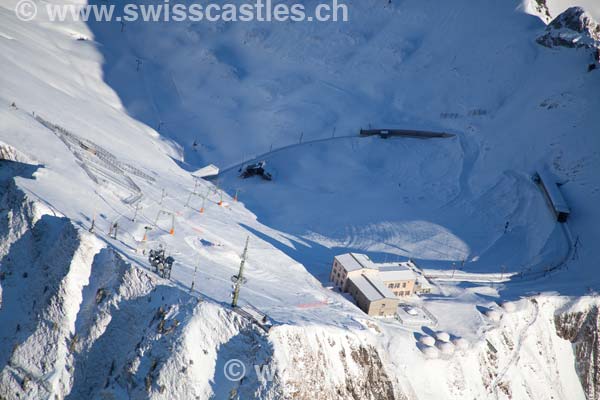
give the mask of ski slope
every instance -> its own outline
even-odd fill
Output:
[[[600,284],[593,241],[598,236],[600,143],[597,135],[600,74],[586,72],[589,53],[582,49],[547,49],[534,42],[546,25],[517,2],[368,2],[353,3],[349,24],[128,24],[122,33],[120,24],[20,22],[13,15],[14,0],[2,3],[0,20],[0,150],[13,164],[2,163],[2,181],[14,178],[17,187],[3,186],[7,226],[2,225],[2,267],[14,272],[1,284],[0,341],[3,356],[0,387],[17,391],[22,377],[31,375],[37,391],[26,396],[192,398],[218,398],[239,389],[239,397],[284,398],[298,394],[326,399],[355,391],[366,399],[393,387],[394,398],[583,398],[571,343],[556,336],[552,316],[576,297],[597,292]],[[525,270],[541,271],[558,263],[565,267],[545,278],[486,282],[469,279],[438,283],[432,295],[410,300],[432,312],[439,324],[434,328],[466,340],[471,348],[428,360],[416,341],[419,335],[436,333],[429,326],[408,327],[396,321],[368,318],[342,295],[326,287],[332,256],[347,251],[365,252],[380,262],[413,257],[421,267],[448,273],[459,267],[458,277],[515,275]],[[266,157],[274,181],[240,180],[235,167],[214,181],[196,184],[190,172],[211,162],[221,167],[236,164],[256,154],[298,142],[300,138],[314,143],[286,148]],[[544,163],[566,182],[561,188],[573,211],[567,227],[580,246],[573,250],[530,175]],[[275,326],[268,336],[229,311],[232,281],[247,236],[251,246],[240,301],[267,314]],[[280,385],[249,381],[237,387],[221,375],[224,363],[233,356],[278,368]],[[456,138],[428,140],[349,137],[368,125],[456,132]],[[161,244],[176,260],[170,282],[153,275],[144,252]],[[518,304],[516,313],[502,312],[499,322],[488,316],[506,299]],[[35,302],[33,315],[28,305],[44,296],[47,285],[52,295],[49,308]],[[49,286],[37,268],[47,264],[54,276]],[[69,131],[76,140],[66,143],[52,126]],[[540,310],[522,298],[540,294]],[[106,303],[95,300],[101,287],[109,291]],[[120,168],[108,168],[98,149]],[[155,377],[149,391],[144,388],[148,376]],[[501,351],[492,356],[488,342]],[[116,222],[116,239],[108,234]]]
[[[597,74],[586,74],[587,53],[583,50],[550,50],[533,42],[546,26],[541,20],[522,11],[529,5],[484,3],[469,5],[406,2],[388,5],[372,1],[353,5],[353,18],[347,25],[275,24],[266,28],[259,23],[237,24],[128,24],[122,33],[119,24],[90,24],[91,30],[101,44],[106,80],[117,92],[132,115],[181,144],[186,168],[192,169],[210,162],[225,168],[222,183],[232,197],[239,188],[240,197],[264,224],[293,235],[304,245],[293,246],[287,252],[323,278],[332,255],[344,249],[422,259],[428,267],[464,262],[467,271],[487,272],[537,270],[559,261],[569,252],[567,239],[545,210],[544,201],[528,178],[541,164],[555,167],[560,179],[576,175],[564,188],[567,195],[595,198],[599,186],[583,174],[596,162],[593,111],[598,99],[589,88],[597,85]],[[327,138],[351,135],[369,125],[459,132],[453,143],[390,141],[338,139],[330,143]],[[237,181],[235,169],[226,168],[283,145],[283,150],[267,157],[278,181],[272,185]],[[478,15],[492,15],[501,22],[488,29]],[[301,141],[322,140],[306,147],[285,147]],[[577,143],[565,141],[577,131]],[[553,78],[571,70],[559,83]],[[140,68],[135,68],[137,59],[143,60]],[[589,207],[584,215],[597,213]],[[175,39],[181,45],[169,46]],[[516,143],[522,151],[513,151]]]

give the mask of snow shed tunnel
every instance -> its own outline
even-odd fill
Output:
[[[568,217],[570,214],[570,209],[565,199],[560,190],[559,185],[555,178],[548,172],[544,170],[540,170],[535,173],[534,178],[535,182],[539,184],[543,192],[548,203],[556,217],[557,221],[562,223],[566,222]]]

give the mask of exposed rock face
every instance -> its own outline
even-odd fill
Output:
[[[293,327],[283,327],[272,332],[270,336],[273,342],[278,378],[285,399],[317,399],[394,400],[406,399],[405,395],[397,391],[386,371],[379,352],[372,344],[360,337],[353,334],[340,335],[339,332],[318,328],[309,330]],[[302,348],[298,346],[301,342]]]
[[[547,26],[544,34],[537,38],[537,42],[542,45],[548,47],[589,48],[600,48],[600,25],[595,21],[580,7],[571,7],[559,15]]]
[[[548,22],[552,20],[552,18],[547,5],[546,0],[535,0],[534,2],[534,6],[535,10],[539,13],[540,17],[544,19],[544,21]]]
[[[600,314],[598,306],[592,306],[588,311],[570,312],[556,315],[555,319],[555,323],[558,335],[574,344],[576,360],[576,369],[585,393],[588,400],[595,400],[600,399]]]
[[[2,142],[0,142],[0,160],[2,160],[32,164],[36,163],[29,157],[23,154],[13,147]]]

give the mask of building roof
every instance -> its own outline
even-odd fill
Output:
[[[375,301],[385,299],[397,299],[394,295],[385,285],[380,279],[373,277],[369,277],[363,274],[359,275],[348,278],[369,301]]]
[[[203,178],[217,176],[219,173],[219,168],[213,164],[209,164],[209,165],[199,169],[192,173],[192,175],[198,178]]]
[[[416,279],[416,283],[422,288],[432,288],[432,286],[427,279],[421,276],[418,276]]]
[[[350,272],[363,269],[377,269],[377,268],[367,255],[364,254],[350,253],[339,255],[334,258],[339,262],[346,272]]]
[[[559,188],[557,182],[552,174],[546,169],[542,168],[537,172],[542,184],[546,191],[547,195],[550,199],[554,208],[559,212],[570,213],[570,209]]]
[[[379,267],[379,272],[378,276],[383,282],[396,281],[416,280],[416,274],[410,269],[403,266],[397,265],[395,266],[383,266]]]

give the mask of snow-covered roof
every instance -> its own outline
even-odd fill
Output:
[[[416,274],[410,269],[403,266],[383,266],[379,268],[379,273],[378,275],[381,280],[385,282],[394,281],[416,280]]]
[[[373,301],[380,300],[385,298],[396,299],[394,295],[386,286],[381,280],[375,277],[370,277],[363,274],[355,277],[349,277],[350,280],[360,291],[369,301]]]
[[[432,286],[426,278],[422,276],[417,276],[416,279],[416,283],[422,288],[432,288]]]
[[[570,213],[570,209],[559,188],[556,180],[552,174],[545,168],[541,168],[541,169],[537,171],[547,195],[550,199],[555,210],[561,212]]]
[[[339,255],[335,257],[335,258],[342,266],[346,272],[350,272],[363,269],[377,269],[377,268],[367,255],[364,254],[350,253]]]
[[[209,164],[209,165],[199,169],[192,173],[193,176],[200,178],[210,177],[215,176],[219,174],[219,168],[213,164]]]
[[[381,264],[377,264],[370,260],[368,256],[364,254],[354,253],[347,253],[334,257],[346,272],[356,271],[366,269],[379,270],[378,277],[383,282],[407,280],[412,280],[416,279],[416,274],[408,267],[408,263]]]

